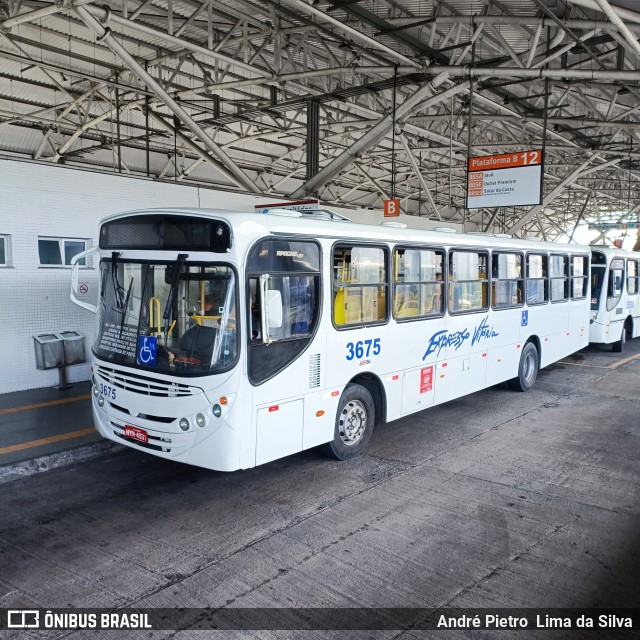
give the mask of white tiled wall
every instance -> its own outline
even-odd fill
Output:
[[[39,268],[38,263],[38,235],[88,239],[91,246],[96,243],[99,220],[109,214],[137,208],[168,206],[227,208],[238,210],[253,210],[254,196],[222,192],[107,174],[76,170],[63,167],[0,159],[0,234],[10,235],[12,267],[0,269],[0,393],[55,385],[58,381],[58,370],[36,370],[33,335],[68,330],[78,330],[86,336],[85,349],[88,361],[94,333],[95,315],[73,304],[69,298],[70,268]],[[73,382],[90,378],[89,363],[67,367],[68,380]],[[93,302],[97,284],[96,268],[81,271],[80,282],[86,282],[90,289],[88,299]]]

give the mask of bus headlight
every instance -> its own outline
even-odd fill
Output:
[[[101,394],[98,398],[98,405],[101,407],[103,407],[105,400],[104,402],[104,398]]]
[[[203,413],[198,413],[196,416],[195,420],[198,427],[204,427],[206,423],[206,419]]]
[[[212,411],[215,417],[219,418],[220,417],[222,413],[222,409],[220,405],[216,404],[215,403],[212,407]]]
[[[189,421],[185,418],[182,418],[179,423],[180,428],[184,431],[188,431],[190,427]]]
[[[98,398],[99,394],[99,391],[97,386],[94,386],[93,389],[93,393],[94,397]]]

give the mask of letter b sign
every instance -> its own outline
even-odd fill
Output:
[[[400,199],[388,199],[384,201],[384,217],[395,217],[399,216],[400,210]]]

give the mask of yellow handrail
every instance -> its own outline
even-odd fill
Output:
[[[155,308],[157,319],[157,328],[156,333],[158,336],[161,332],[160,321],[160,301],[158,297],[151,297],[149,303],[149,324],[152,331],[153,331],[154,317],[154,310]]]

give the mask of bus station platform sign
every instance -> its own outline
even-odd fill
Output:
[[[471,209],[475,208],[532,205],[540,204],[542,196],[542,150],[533,150],[508,154],[474,157],[468,160],[467,208]]]

